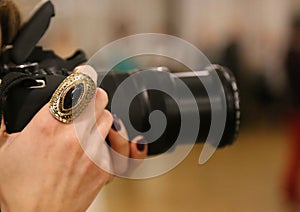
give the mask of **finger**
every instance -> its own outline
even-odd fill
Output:
[[[8,134],[6,131],[6,126],[3,114],[2,116],[0,130],[0,149],[4,144],[8,144],[10,140],[11,141],[14,140],[15,137],[18,136],[19,133],[14,133]]]
[[[0,130],[1,135],[2,134],[6,132],[6,127],[4,119],[4,116],[2,115],[1,123]]]
[[[8,134],[6,132],[6,126],[4,121],[4,117],[2,116],[1,124],[0,129],[0,149],[5,142],[6,142]]]
[[[130,157],[133,158],[129,160],[128,167],[125,174],[126,174],[127,177],[132,175],[131,174],[143,163],[143,159],[145,159],[147,155],[148,147],[144,138],[145,137],[139,136],[138,136],[134,138],[130,144]]]
[[[20,133],[15,133],[9,134],[5,132],[3,134],[1,131],[0,136],[0,148],[2,147],[6,144],[8,144],[15,139],[15,136],[16,138],[19,134]]]
[[[95,113],[94,115],[96,120],[100,117],[103,111],[108,103],[108,96],[106,92],[102,89],[101,88],[97,88],[96,90],[95,99],[94,98],[95,110],[94,108]],[[97,73],[91,66],[87,65],[82,65],[84,66],[79,66],[75,68],[73,72],[79,73],[80,72],[85,74],[89,76],[93,79],[94,83],[97,84]]]
[[[141,136],[136,136],[132,141],[130,145],[130,154],[131,158],[136,159],[145,159],[147,155],[148,150],[148,146],[146,140]]]
[[[77,73],[80,72],[85,74],[91,77],[92,79],[95,83],[96,85],[97,83],[97,77],[98,75],[96,71],[89,65],[80,65],[82,66],[77,66],[73,71],[73,73]]]
[[[75,133],[78,135],[80,144],[83,149],[85,154],[99,167],[107,172],[111,173],[112,167],[110,156],[110,152],[108,146],[105,141],[105,139],[111,127],[113,120],[112,116],[108,110],[103,110],[97,121],[91,129],[87,132],[82,129],[77,123],[75,124],[77,128]]]
[[[111,128],[113,122],[113,118],[111,114],[107,109],[106,111],[106,109],[102,111],[101,116],[100,114],[98,118],[97,116],[96,125],[93,130],[97,129],[103,137],[103,141],[105,137],[106,138]]]
[[[130,153],[130,148],[128,136],[126,129],[124,126],[123,122],[115,115],[113,115],[113,123],[110,131],[108,136],[111,148],[118,153],[124,156],[129,157]]]
[[[67,124],[65,124],[61,122],[54,118],[52,114],[49,111],[49,103],[47,103],[39,110],[28,124],[23,130],[25,132],[33,132],[38,131],[43,133],[44,134],[48,135],[52,135],[57,132],[58,129],[62,130],[71,125]]]
[[[80,115],[77,120],[75,120],[76,126],[77,124],[76,128],[81,130],[85,129],[86,132],[97,130],[98,126],[96,125],[101,124],[101,123],[103,119],[102,115],[108,102],[108,98],[106,93],[103,89],[97,88],[95,98],[91,101],[87,107]],[[106,136],[108,132],[106,131],[104,132],[106,133],[101,135]],[[107,123],[110,124],[111,122]],[[110,129],[110,125],[109,128],[107,129]],[[112,120],[112,118],[109,119]]]
[[[114,120],[113,124],[108,136],[111,148],[111,156],[113,164],[113,171],[115,175],[122,175],[126,172],[127,172],[128,167],[128,163],[130,152],[130,145],[127,132],[122,121],[115,115],[113,116]]]
[[[95,98],[95,116],[98,117],[99,117],[104,109],[108,103],[108,98],[107,94],[103,89],[99,88],[97,88]],[[91,66],[87,65],[82,65],[84,66],[79,66],[74,69],[74,72],[78,73],[80,72],[85,74],[91,77],[95,84],[97,84],[97,73]]]
[[[81,141],[81,142],[85,142],[90,135],[91,134],[95,134],[95,132],[98,136],[98,141],[99,139],[99,129],[101,134],[102,140],[106,137],[110,128],[112,122],[112,118],[110,113],[107,111],[105,112],[105,107],[108,101],[107,95],[104,90],[103,90],[99,88],[95,90],[97,91],[95,96],[80,115],[74,122],[75,127],[78,135]],[[103,113],[105,113],[103,117]],[[101,126],[100,128],[98,127]]]
[[[107,94],[103,89],[99,88],[96,89],[95,104],[95,117],[98,123],[98,120],[105,108],[108,103],[108,98]]]
[[[97,165],[101,167],[105,170],[110,170],[110,163],[108,159],[110,154],[107,146],[105,142],[105,138],[107,137],[113,121],[111,113],[107,110],[104,109],[107,103],[107,96],[105,92],[101,89],[97,89],[96,95],[94,99],[89,103],[87,107],[74,122],[74,125],[76,132],[77,137],[80,143],[85,152]],[[107,160],[107,163],[102,162]],[[103,159],[103,161],[100,160]]]

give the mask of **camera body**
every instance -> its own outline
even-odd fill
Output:
[[[46,1],[38,8],[28,21],[24,23],[13,40],[12,45],[6,47],[0,54],[0,72],[1,86],[0,95],[1,99],[0,108],[3,115],[6,127],[8,133],[18,132],[22,130],[40,108],[48,102],[51,96],[62,80],[70,74],[75,67],[87,61],[84,51],[78,50],[71,56],[65,59],[57,55],[51,50],[44,50],[41,46],[37,46],[38,42],[44,34],[49,26],[51,20],[55,14],[53,5],[50,1]]]

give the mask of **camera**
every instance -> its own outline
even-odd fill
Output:
[[[151,128],[148,118],[153,111],[159,110],[165,115],[167,123],[164,132],[149,145],[148,155],[163,153],[171,148],[178,136],[181,126],[182,116],[191,117],[198,115],[202,120],[196,138],[197,142],[204,142],[208,136],[212,122],[212,110],[210,102],[212,98],[219,99],[218,95],[210,98],[203,83],[214,84],[212,75],[216,72],[223,88],[225,99],[225,104],[220,103],[220,110],[226,110],[226,116],[223,133],[220,142],[211,143],[216,147],[222,147],[231,144],[236,137],[240,122],[240,114],[239,95],[236,81],[232,73],[224,67],[217,65],[213,65],[201,70],[190,72],[173,72],[164,67],[147,68],[124,73],[110,72],[106,75],[97,74],[102,83],[98,85],[108,93],[109,101],[107,109],[111,110],[114,95],[118,89],[119,85],[136,73],[146,71],[155,73],[158,83],[169,84],[176,90],[181,90],[182,84],[178,83],[179,79],[190,90],[197,108],[191,106],[191,97],[179,94],[184,110],[180,111],[176,101],[169,95],[154,89],[144,90],[134,97],[129,108],[129,122],[124,125],[130,124],[138,131],[145,132]],[[22,27],[13,42],[11,47],[6,48],[0,55],[0,77],[2,81],[0,93],[0,110],[3,115],[8,133],[18,132],[22,130],[41,107],[47,103],[58,86],[72,71],[77,66],[87,61],[83,51],[78,50],[70,57],[66,59],[61,58],[53,52],[36,45],[49,26],[50,21],[54,14],[54,8],[51,1],[46,1]],[[136,131],[128,130],[129,137],[136,136]],[[194,141],[187,135],[184,139],[187,144]],[[122,114],[115,114],[123,120]],[[147,139],[151,140],[153,136],[149,135]],[[126,100],[126,89],[123,96]],[[137,84],[134,79],[131,84]]]

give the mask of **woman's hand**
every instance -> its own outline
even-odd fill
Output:
[[[97,194],[104,185],[111,181],[113,176],[100,168],[85,154],[78,140],[73,124],[64,124],[53,118],[49,112],[47,104],[40,110],[22,132],[10,135],[1,130],[0,149],[0,203],[2,212],[9,211],[85,211],[93,201]],[[108,136],[112,149],[118,153],[128,158],[141,159],[145,159],[147,152],[147,145],[137,145],[137,140],[142,138],[138,137],[131,143],[124,137],[125,129],[121,121],[111,115],[108,111],[104,109],[108,101],[106,93],[102,89],[97,89],[95,100],[96,127],[104,138]],[[122,164],[122,166],[118,165],[117,169],[124,171],[131,168],[126,164]],[[112,158],[102,158],[102,160],[112,160],[112,166],[119,164]],[[92,126],[84,130],[87,131],[96,128]],[[111,128],[114,121],[116,126]]]

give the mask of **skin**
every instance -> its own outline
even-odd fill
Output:
[[[87,156],[82,149],[78,141],[73,124],[64,124],[54,119],[48,110],[48,103],[40,110],[22,132],[8,135],[3,124],[1,125],[0,140],[0,203],[2,212],[9,211],[85,211],[92,202],[102,187],[111,181],[113,176],[96,166]],[[129,158],[144,159],[147,154],[147,145],[142,152],[137,149],[136,142],[142,137],[137,137],[131,142],[125,137],[111,128],[113,121],[111,113],[104,109],[108,101],[107,94],[102,90],[98,88],[95,97],[95,111],[97,123],[86,130],[98,129],[103,137],[109,137],[112,148],[117,152]],[[123,125],[121,124],[123,132],[125,130]],[[129,168],[126,163],[124,167]],[[111,157],[107,160],[113,160]]]
[[[0,130],[0,203],[1,212],[28,211],[85,211],[92,202],[102,187],[111,181],[113,176],[96,166],[83,151],[76,136],[75,130],[73,124],[64,124],[54,119],[48,110],[49,105],[47,104],[40,110],[22,132],[14,134],[6,134],[3,118]],[[138,150],[136,144],[141,137],[138,137],[129,142],[126,136],[126,130],[120,121],[122,127],[120,132],[116,132],[111,128],[113,120],[112,115],[108,111],[104,109],[107,104],[107,95],[103,90],[98,89],[95,96],[95,114],[97,123],[86,128],[84,133],[88,135],[94,130],[98,130],[104,138],[108,137],[110,141],[112,149],[127,158],[140,159],[144,159],[147,154],[147,145],[143,151]],[[129,160],[122,160],[122,164],[118,163],[115,158],[103,158],[103,160],[111,161],[113,170],[121,170],[122,172],[129,173],[139,164],[129,164]],[[2,48],[2,33],[0,24],[0,45]],[[15,15],[19,11],[15,10]],[[12,6],[7,9],[13,9]]]

